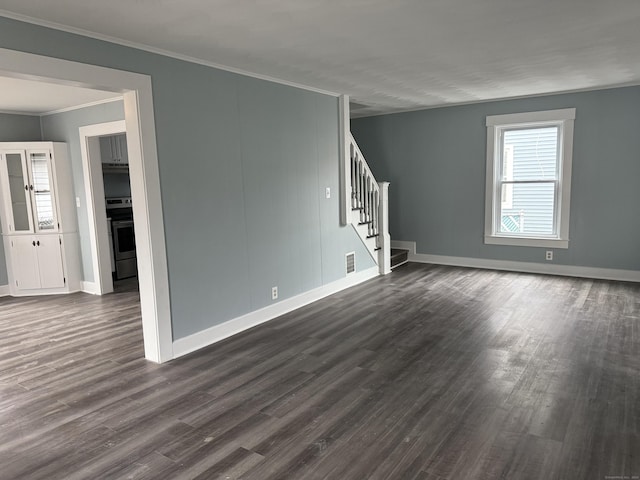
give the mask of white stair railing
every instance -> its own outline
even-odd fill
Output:
[[[352,224],[354,228],[378,265],[380,274],[387,274],[391,272],[391,257],[388,215],[388,194],[389,182],[382,182],[378,183],[350,131],[349,98],[346,94],[339,97],[341,154],[340,183],[341,196],[340,207],[340,220],[342,225]]]
[[[348,146],[346,155],[349,162],[350,172],[350,181],[346,182],[347,187],[346,198],[350,199],[351,221],[367,246],[373,257],[377,262],[381,274],[386,274],[390,272],[390,239],[388,225],[388,194],[389,182],[378,183],[350,131],[346,136]]]

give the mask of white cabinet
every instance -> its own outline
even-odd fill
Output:
[[[80,289],[80,256],[72,175],[66,144],[53,142],[0,143],[0,188],[2,232],[11,292],[15,295],[33,295],[45,293],[65,293]]]
[[[120,134],[109,136],[99,138],[102,163],[112,165],[128,165],[128,153],[126,139],[126,134]]]
[[[10,254],[14,260],[15,285],[19,290],[52,289],[63,288],[66,282],[62,259],[62,241],[58,235],[44,234],[46,235],[15,235],[9,241],[11,248]]]
[[[49,150],[41,150],[9,150],[1,153],[2,169],[6,172],[7,180],[5,185],[10,206],[6,213],[7,233],[29,233],[50,231],[55,233],[58,229],[55,200],[53,193],[52,154]]]

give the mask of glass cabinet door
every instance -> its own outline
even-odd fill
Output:
[[[30,187],[33,198],[34,220],[36,231],[57,231],[57,224],[56,211],[52,186],[51,164],[49,151],[28,151],[28,156],[29,168],[31,176],[31,183]]]
[[[32,217],[29,184],[24,153],[22,152],[6,152],[4,155],[7,169],[8,189],[10,200],[8,219],[9,230],[13,232],[32,232]]]

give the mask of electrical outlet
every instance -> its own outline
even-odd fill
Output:
[[[331,197],[331,191],[330,187],[326,187],[325,193],[326,199],[330,199]]]
[[[553,259],[553,251],[546,251],[546,255],[545,257],[547,261],[552,261]]]
[[[278,288],[279,287],[275,286],[273,287],[272,288],[272,300],[274,300],[278,298]]]

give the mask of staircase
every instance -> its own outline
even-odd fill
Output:
[[[378,265],[380,274],[386,274],[391,271],[390,256],[390,239],[388,231],[388,182],[377,182],[356,142],[351,133],[346,132],[346,168],[342,171],[346,178],[344,197],[347,202],[346,223],[352,225]]]
[[[408,261],[409,250],[403,249],[391,249],[391,266],[390,264],[392,270],[409,262]]]
[[[348,200],[346,222],[351,224],[359,235],[378,265],[380,274],[387,274],[393,269],[408,262],[408,250],[390,248],[391,241],[388,231],[388,182],[377,182],[354,138],[348,131],[345,135],[348,164],[348,169],[342,170],[348,178],[345,182],[346,187],[345,198]]]
[[[350,131],[349,108],[348,96],[340,96],[342,149],[341,156],[341,223],[345,225],[350,224],[359,235],[374,260],[378,266],[380,274],[388,274],[391,270],[391,257],[390,240],[388,224],[388,182],[377,182],[371,170]]]

